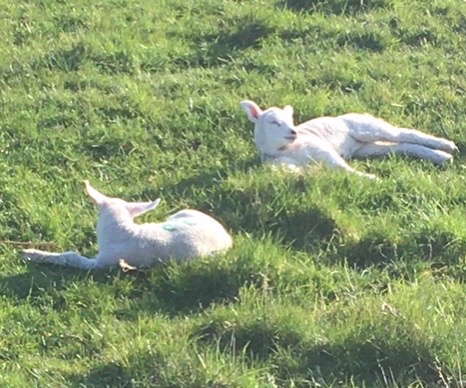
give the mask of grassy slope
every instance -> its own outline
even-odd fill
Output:
[[[460,154],[453,165],[440,170],[426,163],[399,158],[351,163],[382,178],[376,183],[324,170],[301,177],[287,177],[259,166],[251,138],[252,126],[238,106],[240,99],[253,99],[263,106],[294,104],[297,122],[318,115],[364,110],[409,127],[426,128],[429,132],[451,138],[464,150],[466,3],[453,0],[319,0],[161,0],[43,1],[0,2],[4,17],[0,18],[0,170],[0,339],[0,385],[11,386],[189,386],[390,386],[461,385],[466,363],[464,294],[466,231],[464,170]],[[161,209],[142,220],[157,220],[181,207],[195,207],[217,215],[235,235],[235,248],[225,256],[183,265],[170,265],[145,274],[89,274],[52,267],[27,266],[18,259],[18,246],[7,241],[51,242],[56,250],[75,249],[92,256],[96,250],[94,232],[95,210],[83,192],[83,178],[108,194],[136,200],[163,197]]]

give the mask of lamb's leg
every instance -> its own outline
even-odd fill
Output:
[[[54,253],[33,249],[25,249],[21,254],[22,258],[28,261],[40,263],[49,263],[58,265],[67,266],[88,270],[93,269],[98,267],[96,259],[90,259],[80,255],[74,252]]]
[[[382,156],[386,156],[390,154],[400,154],[422,159],[428,160],[437,165],[441,165],[452,160],[453,156],[446,152],[425,147],[421,145],[405,143],[397,144],[388,144],[375,143],[371,144],[366,144],[356,151],[353,156],[357,158],[361,158]]]
[[[430,148],[447,152],[451,154],[457,151],[457,147],[452,141],[442,138],[430,135],[418,130],[396,127],[383,120],[369,116],[370,118],[364,118],[364,121],[352,120],[347,121],[350,128],[350,134],[355,140],[367,143],[373,143],[377,141],[383,141],[397,143],[404,143],[415,144]]]
[[[345,171],[370,179],[376,179],[376,175],[360,172],[351,167],[333,148],[329,147],[321,148],[323,147],[311,147],[307,150],[311,152],[309,152],[308,156],[311,161],[315,163],[322,163],[332,168],[345,170]]]
[[[281,157],[268,161],[268,164],[272,164],[273,166],[277,166],[284,167],[291,172],[300,172],[302,169],[297,165],[295,160],[291,158],[285,157]]]

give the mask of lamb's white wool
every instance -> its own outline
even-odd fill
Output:
[[[180,211],[168,218],[165,222],[138,224],[134,223],[133,218],[155,208],[161,200],[139,203],[127,202],[121,199],[108,197],[96,190],[86,181],[86,188],[89,195],[95,202],[99,210],[99,217],[96,230],[99,252],[96,258],[90,259],[73,252],[54,253],[32,249],[22,251],[23,258],[36,262],[43,262],[70,266],[85,269],[97,268],[102,269],[120,265],[126,268],[149,268],[160,262],[165,262],[171,259],[185,261],[195,257],[200,257],[227,250],[233,245],[231,237],[220,223],[211,217],[199,211],[188,209]]]
[[[290,105],[283,108],[272,107],[262,111],[258,105],[252,101],[242,101],[240,105],[254,124],[254,139],[262,161],[285,165],[293,169],[297,166],[304,166],[310,163],[322,163],[333,168],[337,168],[373,179],[373,175],[359,172],[350,167],[346,161],[352,158],[362,158],[374,156],[385,156],[391,153],[401,154],[428,160],[436,164],[442,164],[451,160],[457,148],[452,141],[426,134],[418,130],[396,127],[385,121],[368,114],[349,113],[341,116],[316,118],[295,126],[293,120],[293,109]]]

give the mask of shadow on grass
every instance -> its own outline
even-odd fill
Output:
[[[125,272],[115,269],[108,271],[88,271],[43,264],[30,264],[27,272],[17,275],[0,277],[0,296],[18,300],[27,300],[31,306],[52,308],[57,311],[66,311],[77,298],[82,302],[83,314],[87,314],[87,305],[100,302],[95,297],[84,294],[82,299],[74,290],[69,300],[66,290],[70,289],[94,287],[93,284],[105,284],[105,293],[112,295],[119,299],[125,299],[131,302],[123,308],[119,308],[117,303],[113,314],[120,320],[136,320],[143,314],[153,314],[162,313],[172,316],[199,312],[213,304],[222,304],[235,302],[240,289],[245,285],[253,285],[259,287],[266,281],[262,273],[264,268],[261,262],[249,262],[249,256],[235,257],[231,254],[195,260],[187,263],[180,263],[173,262],[155,267],[146,272]],[[89,315],[93,316],[96,312],[89,308]]]
[[[182,352],[177,352],[177,350],[171,349],[165,352],[154,350],[146,352],[136,352],[128,357],[127,362],[123,363],[118,361],[105,364],[91,368],[88,372],[81,374],[72,374],[67,377],[67,381],[71,386],[82,387],[123,387],[127,388],[136,387],[224,387],[228,385],[222,384],[218,385],[207,379],[202,368],[197,367],[199,362]]]
[[[338,225],[334,218],[324,209],[314,203],[309,203],[301,196],[298,203],[291,207],[287,202],[290,197],[296,198],[295,193],[306,192],[308,183],[301,179],[290,179],[285,183],[276,181],[264,180],[263,176],[258,178],[263,180],[263,185],[245,188],[223,185],[220,181],[228,177],[228,171],[213,170],[181,181],[173,185],[165,186],[161,192],[173,197],[197,198],[197,202],[188,205],[209,214],[221,221],[233,233],[245,233],[259,239],[266,235],[273,236],[283,245],[299,251],[313,249],[322,242],[327,243],[338,231]],[[252,168],[260,168],[256,160],[248,160],[229,170],[249,172]],[[154,197],[161,193],[148,188],[143,195],[149,198]]]
[[[204,325],[193,329],[192,339],[197,343],[191,354],[209,349],[238,358],[247,365],[260,361],[274,366],[271,372],[279,385],[288,386],[289,381],[319,381],[323,383],[330,383],[335,380],[356,382],[358,386],[407,386],[414,383],[429,386],[436,386],[442,382],[441,370],[448,371],[448,365],[442,365],[436,356],[442,340],[423,332],[412,322],[400,316],[377,314],[371,316],[370,322],[362,324],[349,331],[343,329],[338,335],[332,335],[332,328],[328,327],[327,338],[320,329],[315,332],[303,318],[295,325],[292,314],[285,309],[269,315],[266,311],[258,315],[232,316],[207,317]],[[199,361],[183,348],[183,352],[165,347],[162,354],[156,347],[148,352],[135,352],[123,361],[117,361],[95,366],[85,373],[70,375],[67,380],[77,386],[159,386],[170,381],[175,387],[195,380],[199,387],[208,383],[197,367]],[[357,311],[351,316],[357,319]]]
[[[171,316],[195,313],[199,312],[213,304],[223,304],[235,301],[240,289],[246,281],[237,270],[236,266],[220,265],[202,261],[180,264],[172,263],[152,270],[146,273],[127,274],[133,277],[132,289],[127,295],[135,304],[128,309],[116,311],[117,318],[124,320],[135,320],[143,312],[147,314],[162,312]]]
[[[387,44],[387,40],[380,34],[373,32],[355,33],[349,32],[337,39],[338,45],[342,47],[351,46],[357,49],[370,51],[373,52],[382,52],[386,48]]]
[[[363,270],[369,267],[387,268],[392,267],[398,262],[409,265],[410,257],[416,263],[421,262],[428,265],[433,269],[439,267],[457,265],[461,263],[466,249],[466,243],[455,235],[447,231],[436,230],[432,229],[421,233],[412,233],[394,241],[378,235],[369,235],[357,241],[347,243],[345,246],[340,247],[331,262],[337,263],[343,260],[349,264],[352,268]],[[392,275],[397,278],[401,275],[395,271]]]
[[[221,29],[218,33],[201,35],[195,38],[193,44],[195,50],[193,53],[179,57],[174,60],[175,64],[182,67],[196,67],[194,66],[209,67],[218,66],[223,64],[227,61],[238,51],[250,48],[259,48],[261,44],[261,40],[269,35],[274,29],[259,20],[251,20],[251,18],[240,18],[233,23],[234,28],[227,31]]]
[[[333,343],[315,344],[315,340],[308,337],[300,329],[294,330],[293,326],[285,324],[286,320],[269,319],[265,318],[246,321],[211,322],[206,326],[198,329],[194,334],[201,346],[219,346],[222,352],[244,356],[247,360],[273,363],[277,380],[286,385],[289,380],[302,381],[319,381],[325,385],[336,380],[357,382],[358,386],[374,386],[384,382],[395,385],[406,383],[438,384],[441,380],[438,372],[441,368],[434,352],[432,344],[418,333],[410,333],[414,330],[410,323],[399,322],[391,327],[383,319],[367,326]],[[387,336],[387,330],[395,330],[399,337],[391,333]]]
[[[213,320],[207,325],[199,328],[193,333],[193,337],[197,339],[198,343],[202,345],[212,345],[219,346],[221,350],[227,353],[245,354],[248,358],[267,361],[278,351],[281,346],[285,346],[289,348],[295,348],[299,347],[303,339],[302,334],[292,328],[274,320],[269,319],[265,316],[257,316],[245,321],[239,320],[233,323],[229,321]]]
[[[0,295],[21,300],[26,299],[30,299],[33,304],[36,297],[41,297],[47,294],[54,293],[65,290],[71,282],[88,280],[90,278],[99,283],[107,283],[113,281],[113,277],[117,271],[106,272],[89,272],[71,268],[67,268],[51,265],[41,265],[29,264],[28,271],[17,275],[7,276],[0,277]],[[56,309],[60,309],[60,301],[57,299]]]
[[[389,0],[280,0],[277,4],[277,6],[286,8],[298,12],[321,12],[329,14],[342,15],[346,15],[370,11],[370,10],[387,7],[389,4]]]
[[[350,267],[359,270],[364,270],[370,267],[385,268],[389,266],[393,267],[393,277],[410,276],[410,268],[410,257],[414,263],[420,260],[433,266],[458,264],[466,248],[466,244],[449,230],[442,230],[434,226],[414,232],[409,232],[402,236],[391,236],[370,231],[357,240],[347,235],[331,211],[299,194],[306,192],[313,183],[306,180],[313,178],[293,179],[285,178],[288,182],[280,182],[274,178],[267,181],[264,176],[258,174],[259,184],[254,183],[246,187],[218,184],[218,179],[222,180],[229,175],[226,171],[209,171],[203,174],[181,181],[176,184],[164,187],[164,191],[168,194],[185,198],[197,198],[193,206],[219,219],[231,232],[248,234],[259,241],[266,234],[282,245],[295,251],[313,253],[330,247],[326,259],[331,265],[348,263]],[[249,161],[241,167],[246,172],[253,167],[262,168],[255,162]],[[385,208],[391,208],[390,198],[382,198]],[[409,267],[400,272],[398,262],[404,263]],[[148,193],[147,197],[154,197],[156,193]],[[205,192],[209,195],[199,196],[199,192]],[[406,270],[405,274],[400,273]]]
[[[441,381],[438,373],[439,367],[434,354],[426,347],[417,347],[408,343],[396,344],[391,344],[381,339],[376,339],[369,341],[349,343],[341,345],[319,345],[305,352],[299,363],[295,367],[293,373],[303,378],[314,378],[318,376],[323,376],[355,381],[362,386],[391,385],[405,384],[410,385],[414,383],[437,386]],[[285,372],[286,365],[281,365],[278,369],[287,374],[290,373],[289,369]]]
[[[43,67],[53,70],[57,70],[65,72],[72,72],[80,70],[86,62],[92,62],[100,72],[110,74],[135,74],[138,65],[130,52],[120,51],[109,53],[98,52],[90,47],[85,45],[81,40],[69,49],[57,49],[51,52],[36,62],[32,64],[32,67],[37,69]]]
[[[129,388],[134,386],[137,376],[133,376],[126,368],[119,363],[109,363],[93,368],[87,373],[80,375],[72,375],[68,377],[68,382],[74,386],[97,387],[125,387]]]
[[[41,265],[29,264],[27,272],[17,275],[0,277],[0,295],[21,300],[27,299],[31,304],[40,306],[45,303],[57,310],[67,309],[66,292],[62,293],[73,283],[104,283],[109,285],[109,292],[133,301],[131,308],[118,310],[114,313],[119,319],[126,320],[137,319],[141,312],[150,313],[162,312],[172,315],[199,311],[214,303],[229,303],[235,300],[240,288],[247,283],[257,285],[263,280],[259,275],[263,269],[248,262],[249,257],[240,258],[222,255],[218,258],[201,259],[182,264],[172,263],[154,268],[147,272],[123,273],[117,270],[106,272],[94,271],[90,272],[50,265]],[[200,191],[210,193],[217,185],[217,180],[228,173],[224,171],[211,170],[183,181],[176,185],[164,188],[172,196],[195,197],[194,193]],[[207,202],[204,206],[194,206],[209,213],[225,223],[222,216],[229,213],[226,208],[224,213],[216,211],[223,206],[216,203],[213,210]],[[241,161],[242,168],[249,168],[253,161]],[[141,194],[147,196],[155,196],[149,191]]]
[[[217,33],[207,33],[193,36],[191,44],[192,50],[188,54],[165,59],[147,59],[141,61],[132,49],[119,49],[108,52],[101,51],[80,40],[68,48],[56,48],[37,60],[30,63],[30,67],[36,71],[40,69],[56,70],[66,72],[77,72],[87,63],[94,65],[103,74],[126,74],[131,75],[142,71],[156,72],[170,64],[183,68],[198,67],[214,67],[222,65],[227,61],[238,51],[250,48],[259,48],[262,40],[274,30],[262,21],[246,17],[230,21],[231,27],[221,27]],[[18,68],[14,70],[10,69],[4,69],[12,74],[24,73],[24,65],[17,62]],[[19,45],[24,44],[29,38],[23,34],[17,35],[16,39]],[[173,34],[174,38],[179,39],[178,34]]]

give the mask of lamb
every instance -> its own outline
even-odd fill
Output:
[[[360,158],[401,154],[428,160],[437,165],[441,165],[451,161],[458,148],[452,141],[426,134],[418,130],[395,127],[382,119],[366,114],[350,113],[335,117],[322,117],[313,119],[296,126],[293,122],[293,108],[289,105],[282,108],[272,107],[262,111],[258,105],[252,101],[245,100],[240,103],[241,107],[246,112],[249,119],[255,124],[254,131],[255,144],[260,154],[262,162],[269,162],[273,164],[284,165],[294,170],[298,169],[310,163],[322,163],[332,168],[341,169],[367,178],[374,179],[374,175],[357,171],[347,164],[347,160],[354,158]]]
[[[188,209],[182,210],[168,218],[165,222],[137,224],[132,221],[135,217],[155,208],[159,204],[160,199],[150,202],[127,202],[119,198],[112,198],[104,195],[91,186],[89,182],[85,181],[87,192],[99,209],[99,217],[96,229],[99,251],[97,257],[92,259],[80,255],[74,252],[55,253],[32,249],[27,249],[22,252],[22,257],[30,262],[50,263],[88,270],[93,269],[106,269],[120,265],[124,269],[147,269],[159,263],[164,263],[171,259],[179,261],[186,261],[196,257],[206,256],[219,252],[228,250],[232,245],[232,238],[220,223],[206,214],[196,210]]]

